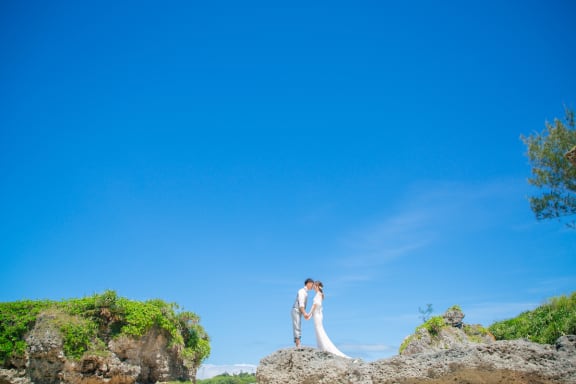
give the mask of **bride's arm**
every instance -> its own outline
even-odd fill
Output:
[[[316,304],[312,304],[314,305],[312,306],[310,311],[308,315],[307,313],[305,316],[305,319],[308,320],[313,316],[314,311],[316,307]]]

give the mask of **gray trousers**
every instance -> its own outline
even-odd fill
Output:
[[[293,328],[294,339],[295,341],[299,339],[301,339],[301,325],[302,315],[300,312],[299,308],[293,307],[291,313]]]

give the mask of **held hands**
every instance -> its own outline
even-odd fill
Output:
[[[312,313],[309,314],[305,313],[304,316],[305,320],[309,320],[312,316]]]

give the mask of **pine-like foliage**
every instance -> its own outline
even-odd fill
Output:
[[[522,141],[527,145],[527,156],[532,167],[532,177],[528,179],[528,183],[538,188],[538,194],[529,198],[531,208],[538,220],[549,219],[558,219],[566,222],[568,226],[576,228],[576,222],[569,217],[576,215],[576,165],[570,159],[570,154],[576,145],[576,130],[574,114],[574,110],[566,109],[565,120],[555,119],[553,123],[546,123],[546,129],[539,133],[535,133],[527,137],[521,136]]]

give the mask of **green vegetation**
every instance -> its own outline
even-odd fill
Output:
[[[487,328],[477,325],[464,324],[462,329],[470,341],[481,342],[486,335],[490,333],[498,340],[507,340],[524,339],[543,344],[554,344],[560,336],[576,334],[576,291],[569,296],[561,296],[552,298],[542,305],[532,311],[527,311],[514,318],[494,323]],[[407,337],[400,346],[399,353],[401,354],[414,339],[421,337],[421,330],[425,329],[433,339],[439,335],[442,328],[447,327],[442,316],[433,316],[423,324],[417,327],[415,333]],[[462,310],[459,306],[455,305],[448,310]]]
[[[63,335],[64,343],[63,347],[65,355],[72,358],[79,359],[88,350],[89,350],[92,344],[97,338],[97,328],[95,323],[89,320],[76,317],[69,317],[69,320],[61,322],[60,321],[59,328]]]
[[[400,355],[404,350],[415,338],[420,339],[421,337],[421,330],[425,329],[431,337],[437,337],[439,334],[442,328],[446,326],[446,324],[442,316],[432,316],[422,324],[416,328],[415,333],[405,338],[402,343],[399,349]]]
[[[432,343],[440,341],[440,334],[443,328],[448,328],[449,329],[453,327],[445,322],[444,316],[433,316],[423,321],[425,322],[416,328],[415,333],[405,338],[401,344],[399,349],[399,353],[402,354],[406,347],[415,340],[421,339],[426,334],[430,336]],[[463,324],[461,328],[466,336],[467,339],[473,342],[480,343],[489,332],[487,329],[480,325],[471,325]],[[454,305],[445,312],[457,311],[462,312],[460,305]],[[423,310],[419,307],[419,312],[423,315]],[[432,308],[432,304],[428,304],[428,309]]]
[[[249,384],[256,383],[256,379],[255,374],[251,373],[243,373],[231,375],[227,373],[226,373],[207,379],[197,380],[196,383],[199,384]],[[166,384],[191,384],[191,381],[185,381],[183,382],[179,381],[174,382],[169,382]]]
[[[179,306],[157,299],[141,302],[118,297],[115,291],[107,291],[102,294],[98,294],[84,298],[59,301],[24,301],[0,303],[0,366],[5,366],[11,359],[23,357],[26,348],[25,335],[31,330],[40,314],[49,314],[62,334],[66,357],[79,359],[85,352],[100,353],[105,350],[105,345],[110,339],[123,335],[130,337],[139,337],[155,326],[166,333],[170,341],[170,346],[181,346],[183,357],[196,367],[210,354],[209,338],[203,328],[199,324],[199,317],[191,312],[177,312]]]
[[[256,383],[256,379],[255,374],[245,373],[236,374],[232,375],[226,373],[219,375],[209,379],[199,380],[196,382],[199,384],[245,384]]]
[[[399,348],[399,354],[402,354],[403,352],[409,344],[414,338],[415,337],[414,335],[410,335],[404,339]]]
[[[46,308],[51,304],[46,301],[21,301],[17,302],[0,303],[0,366],[2,366],[8,358],[13,357],[24,356],[26,345],[24,338],[29,329],[35,324],[37,314]]]
[[[470,341],[478,343],[481,343],[484,337],[488,335],[490,333],[488,329],[480,325],[476,325],[465,324],[464,323],[462,328],[464,332],[467,336]]]
[[[529,184],[538,187],[541,195],[530,197],[530,205],[538,220],[551,219],[563,220],[568,216],[576,216],[576,166],[570,162],[567,156],[568,152],[576,147],[576,127],[574,115],[574,111],[566,108],[564,121],[556,118],[553,123],[546,122],[546,129],[540,133],[535,133],[527,137],[521,135],[521,139],[527,147],[527,156],[532,166],[532,178],[528,179]],[[576,221],[567,220],[566,224],[571,227],[576,228]]]
[[[422,328],[426,329],[431,336],[437,336],[440,332],[440,331],[446,324],[443,317],[441,316],[434,316],[430,318],[425,322],[425,323],[417,327],[416,330],[417,331]]]
[[[544,304],[532,311],[527,311],[522,313],[517,317],[504,321],[496,322],[489,327],[489,331],[499,340],[508,340],[525,338],[531,341],[544,344],[553,344],[561,335],[576,334],[576,291],[569,296],[561,296],[550,299]]]

